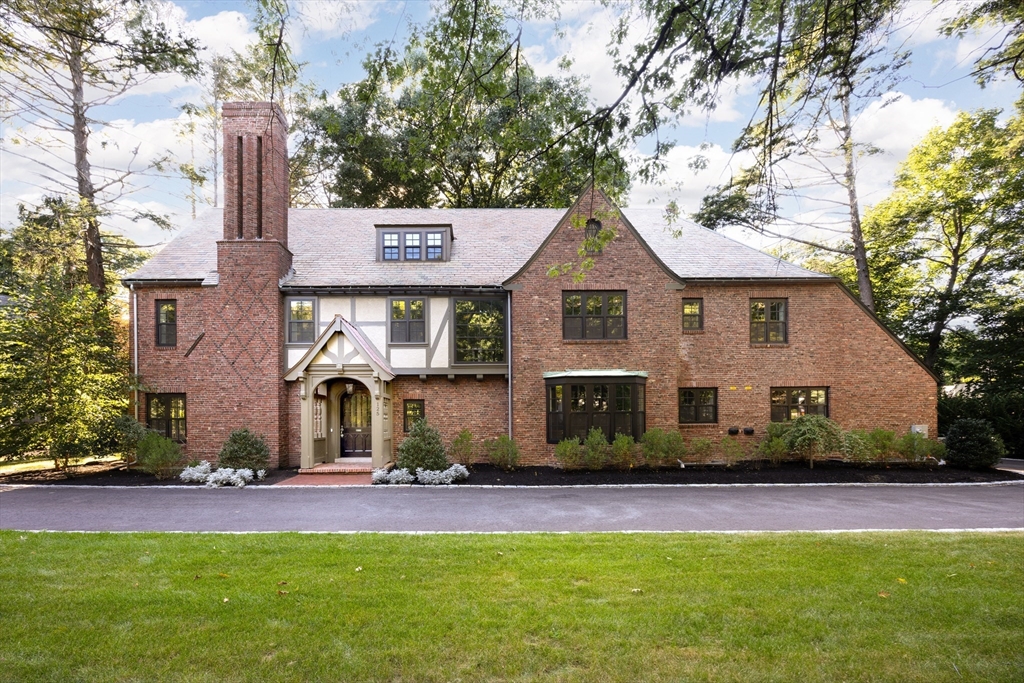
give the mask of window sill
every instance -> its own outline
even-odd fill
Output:
[[[392,347],[407,348],[428,348],[431,344],[427,342],[389,342],[388,346]]]
[[[177,345],[154,345],[154,349],[158,351],[173,351],[177,349]]]
[[[687,330],[684,329],[680,332],[684,335],[697,335],[706,333],[704,329],[694,330],[695,329]]]
[[[315,342],[286,342],[284,346],[291,348],[307,348],[311,346]]]
[[[629,342],[628,338],[624,339],[563,339],[561,343],[565,344],[619,344]]]
[[[789,341],[784,343],[751,343],[750,346],[752,348],[788,348],[790,345]]]
[[[708,427],[706,426],[715,427],[719,426],[717,422],[694,422],[688,423],[684,422],[680,422],[677,426],[685,428],[694,427]]]

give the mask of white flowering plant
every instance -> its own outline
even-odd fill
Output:
[[[262,481],[267,477],[267,471],[263,468],[254,473],[250,468],[219,468],[214,470],[210,463],[205,461],[196,465],[187,467],[178,475],[181,481],[189,483],[202,483],[211,488],[217,488],[228,485],[242,488],[254,480]]]

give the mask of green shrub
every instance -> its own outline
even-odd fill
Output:
[[[898,439],[896,443],[896,452],[906,460],[912,462],[922,462],[930,456],[932,450],[931,441],[922,434],[913,432],[909,432]]]
[[[697,463],[704,464],[708,462],[713,451],[713,443],[711,439],[706,437],[694,438],[690,443],[690,450]]]
[[[555,458],[563,469],[568,470],[573,470],[582,468],[583,464],[583,451],[579,437],[573,437],[568,439],[564,439],[557,444],[555,448]]]
[[[137,460],[139,468],[159,479],[166,479],[176,476],[181,467],[182,455],[180,447],[176,442],[152,431],[148,431],[137,444]]]
[[[602,469],[607,465],[609,458],[609,446],[603,431],[600,428],[592,427],[583,443],[583,452],[584,464],[587,469],[594,470]]]
[[[655,428],[646,431],[641,438],[641,443],[642,453],[646,463],[650,467],[654,468],[662,466],[665,461],[665,441],[666,433],[659,428]]]
[[[448,452],[448,458],[451,462],[466,465],[471,465],[475,458],[475,447],[473,441],[473,435],[471,431],[467,429],[462,429],[450,445]]]
[[[983,393],[978,387],[971,387],[971,391],[953,396],[940,395],[938,402],[938,426],[940,434],[947,434],[953,423],[962,418],[970,418],[983,419],[991,423],[996,434],[1001,438],[1011,457],[1024,458],[1024,387],[1013,390],[990,393]]]
[[[975,468],[988,468],[994,466],[1005,454],[1005,447],[988,421],[971,418],[962,418],[953,423],[950,427],[946,437],[947,460],[952,466]]]
[[[425,419],[418,419],[413,424],[409,434],[401,443],[398,450],[397,469],[407,469],[410,473],[415,473],[418,468],[431,471],[442,471],[447,469],[448,464],[443,443],[439,432],[428,424]]]
[[[729,436],[724,436],[720,443],[720,450],[726,467],[731,468],[736,461],[742,459],[745,453],[743,446],[736,438]]]
[[[789,454],[789,450],[787,445],[785,439],[777,436],[767,436],[758,444],[757,451],[761,457],[768,460],[774,465],[780,464]]]
[[[506,470],[512,470],[518,463],[520,455],[517,444],[508,435],[502,435],[495,439],[490,439],[484,444],[488,460],[491,464]]]
[[[787,421],[785,422],[769,422],[766,428],[766,434],[769,439],[777,438],[785,440],[792,427],[792,422]]]
[[[664,464],[670,466],[674,466],[686,456],[687,452],[685,441],[681,433],[676,429],[671,429],[666,434],[664,442]]]
[[[867,436],[872,459],[886,462],[896,454],[896,439],[895,432],[879,428],[870,431]]]
[[[145,437],[148,431],[144,425],[128,415],[120,415],[113,422],[113,428],[116,435],[116,447],[125,461],[131,462],[135,456],[139,442]]]
[[[845,460],[855,462],[862,463],[869,462],[872,458],[872,449],[868,434],[862,430],[854,430],[843,433],[840,450]]]
[[[218,456],[218,467],[237,469],[246,468],[255,472],[269,467],[269,461],[270,451],[264,437],[251,432],[246,428],[241,428],[233,431],[225,442]]]
[[[788,449],[793,453],[808,460],[812,468],[815,459],[839,450],[842,443],[842,431],[836,423],[828,418],[818,415],[805,415],[793,420],[790,428],[786,435]]]
[[[611,445],[611,461],[614,466],[620,469],[632,469],[636,464],[636,444],[632,436],[619,433],[617,433]]]

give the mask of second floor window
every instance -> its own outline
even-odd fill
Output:
[[[682,327],[684,331],[696,331],[703,330],[703,299],[682,299]]]
[[[384,233],[383,238],[383,260],[399,260],[399,233]]]
[[[156,344],[159,346],[176,346],[176,300],[156,300]]]
[[[427,249],[426,256],[427,260],[441,260],[443,257],[443,233],[427,233]]]
[[[626,335],[626,292],[563,292],[563,338],[568,340],[583,339],[624,339]]]
[[[505,308],[503,300],[475,299],[455,299],[455,355],[454,359],[456,363],[505,363]]]
[[[425,299],[419,298],[391,299],[390,325],[391,335],[391,343],[401,344],[406,343],[415,343],[420,344],[425,343]]]
[[[419,233],[405,233],[405,260],[420,260],[421,246]]]
[[[787,299],[751,299],[750,304],[750,343],[757,344],[786,343],[788,339],[787,320]]]
[[[288,301],[288,343],[299,344],[311,344],[315,338],[314,305],[313,299],[293,299]]]

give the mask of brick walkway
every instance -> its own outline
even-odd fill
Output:
[[[299,474],[292,477],[276,482],[275,486],[366,486],[371,485],[371,474]]]

